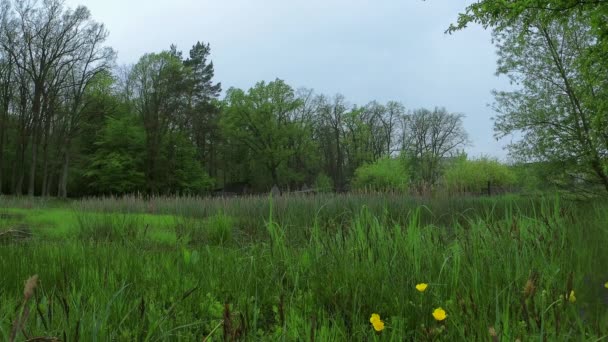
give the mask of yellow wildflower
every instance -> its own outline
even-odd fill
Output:
[[[436,309],[435,309],[432,314],[435,320],[440,321],[442,321],[446,319],[447,318],[447,314],[445,310],[440,307]]]
[[[373,327],[377,332],[382,332],[380,331],[384,330],[385,325],[383,321],[381,320],[377,320],[372,323]]]
[[[427,289],[428,285],[427,283],[421,283],[416,285],[416,289],[420,292],[424,292]]]
[[[605,288],[608,289],[608,283],[607,281],[604,285]]]
[[[567,297],[566,298],[569,302],[574,303],[576,302],[576,298],[574,290],[571,290],[570,294],[565,296]]]
[[[374,313],[374,314],[371,315],[370,322],[375,330],[378,332],[380,332],[385,329],[383,328],[385,327],[384,323],[381,319],[379,314]]]

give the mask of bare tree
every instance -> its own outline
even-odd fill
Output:
[[[426,185],[434,186],[439,179],[443,161],[457,152],[458,148],[466,146],[469,142],[467,134],[463,127],[462,120],[464,116],[462,114],[450,113],[444,108],[436,108],[432,111],[425,109],[419,109],[404,117],[403,124],[403,152],[410,161],[414,170],[421,181]]]
[[[319,103],[319,114],[321,123],[320,127],[324,131],[319,134],[328,141],[321,144],[325,146],[326,161],[334,161],[333,164],[328,166],[333,170],[329,173],[333,176],[335,190],[340,191],[344,190],[345,177],[344,176],[344,154],[343,147],[344,123],[345,117],[349,109],[345,99],[343,95],[337,94],[330,100],[321,94],[317,100]]]
[[[1,8],[7,9],[3,21],[5,25],[0,42],[2,48],[12,59],[17,67],[27,78],[28,87],[31,87],[31,157],[28,190],[28,195],[34,195],[39,144],[42,136],[42,125],[45,121],[45,110],[52,109],[44,103],[55,90],[50,88],[58,86],[61,73],[77,69],[80,77],[73,77],[72,83],[77,85],[77,93],[82,94],[93,74],[102,53],[98,47],[105,39],[107,34],[103,26],[91,21],[90,11],[81,5],[74,10],[65,9],[63,0],[34,0],[16,1],[4,0]],[[82,103],[77,99],[78,106]]]
[[[107,38],[108,33],[104,26],[90,20],[83,29],[83,33],[81,47],[71,56],[72,61],[67,72],[67,97],[68,109],[63,122],[65,129],[62,154],[62,165],[58,193],[60,197],[67,197],[67,189],[71,142],[78,132],[82,118],[83,112],[87,105],[86,97],[86,93],[90,86],[95,80],[97,76],[105,72],[109,72],[115,57],[115,53],[111,48],[103,46],[103,44]]]

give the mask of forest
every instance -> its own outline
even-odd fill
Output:
[[[201,40],[185,53],[172,45],[165,51],[147,53],[133,65],[117,65],[117,54],[106,43],[109,33],[102,23],[96,22],[86,7],[69,8],[61,1],[3,1],[1,5],[0,48],[0,194],[70,197],[133,194],[209,194],[216,190],[258,193],[268,192],[273,185],[284,191],[314,190],[340,192],[359,189],[406,191],[420,193],[441,190],[478,193],[487,188],[488,182],[500,189],[538,189],[550,186],[587,191],[608,188],[605,100],[606,78],[597,77],[605,68],[595,33],[582,14],[572,14],[564,21],[527,23],[516,19],[512,25],[494,34],[499,53],[498,71],[524,87],[513,92],[496,92],[496,138],[518,133],[523,138],[509,147],[513,157],[507,164],[486,156],[467,157],[465,150],[470,144],[462,119],[466,113],[454,113],[443,107],[407,109],[399,102],[352,104],[342,94],[317,94],[311,89],[294,87],[279,79],[258,82],[247,89],[222,89],[221,80],[215,80],[211,46]],[[468,181],[451,177],[465,168],[479,171]],[[532,28],[522,36],[522,25]],[[458,23],[463,28],[467,16]]]

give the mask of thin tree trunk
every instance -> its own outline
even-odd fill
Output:
[[[67,188],[69,168],[70,155],[69,151],[70,143],[70,139],[66,139],[65,144],[63,150],[63,158],[61,174],[59,182],[58,196],[62,198],[67,198]]]
[[[5,112],[3,111],[0,115],[0,196],[3,192],[3,178],[4,158],[4,151],[5,129]]]
[[[215,177],[217,173],[217,168],[215,164],[215,156],[216,150],[214,142],[213,143],[213,139],[210,143],[209,159],[208,164],[209,162],[208,168],[210,177]]]
[[[23,187],[25,163],[25,155],[26,143],[24,138],[22,137],[21,141],[17,148],[17,152],[18,160],[14,173],[15,177],[13,193],[18,196],[22,195]]]
[[[69,162],[69,153],[65,153],[63,163],[59,186],[59,197],[63,198],[67,198],[67,184],[68,180]]]
[[[35,192],[36,170],[37,164],[39,136],[39,122],[41,111],[41,107],[42,87],[36,85],[34,92],[34,96],[32,110],[33,115],[32,128],[32,151],[30,168],[28,190],[28,196],[34,196]]]
[[[28,190],[28,196],[34,196],[35,192],[35,181],[37,161],[37,139],[38,138],[34,137],[32,142],[32,151],[30,169],[29,177]]]
[[[45,121],[45,126],[43,142],[43,173],[42,192],[42,196],[46,198],[49,194],[48,189],[48,182],[49,178],[48,171],[48,150],[50,130],[50,124],[51,118],[47,117]]]
[[[343,175],[342,170],[342,153],[340,143],[339,131],[336,130],[336,134],[335,138],[336,142],[336,150],[337,154],[336,163],[336,173],[335,190],[340,193],[343,189],[342,188],[342,179]]]

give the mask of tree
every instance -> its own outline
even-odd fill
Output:
[[[522,162],[539,161],[560,162],[562,171],[571,177],[574,183],[601,184],[608,192],[608,125],[607,102],[604,96],[606,89],[601,76],[589,72],[596,69],[587,58],[586,52],[597,43],[587,20],[576,14],[566,20],[549,22],[519,22],[495,35],[499,50],[499,73],[508,75],[512,81],[520,86],[518,90],[507,92],[496,92],[496,109],[498,113],[495,128],[498,138],[517,133],[523,135],[521,140],[509,146],[512,155]],[[527,27],[524,34],[522,28],[523,24]]]
[[[603,37],[603,41],[608,42],[608,28],[605,23],[608,12],[608,0],[523,0],[513,1],[491,0],[479,0],[466,7],[465,12],[460,14],[456,23],[451,25],[447,31],[451,33],[465,28],[472,23],[478,23],[487,28],[490,27],[498,31],[523,23],[542,22],[547,23],[561,20],[575,13],[583,13],[588,17],[592,29],[598,37]]]
[[[189,139],[185,137],[184,133],[178,132],[172,132],[166,137],[162,153],[165,170],[160,190],[164,193],[169,194],[199,194],[210,188],[213,182],[204,171],[197,157],[196,148]]]
[[[133,193],[145,187],[144,163],[145,135],[143,128],[138,122],[136,117],[128,114],[118,118],[108,117],[99,137],[95,143],[95,150],[89,158],[84,172],[90,191],[96,194],[113,194],[117,195]]]
[[[11,56],[14,63],[23,73],[31,90],[31,137],[31,157],[28,190],[29,196],[35,193],[36,174],[39,144],[43,133],[41,124],[50,122],[49,113],[53,112],[53,96],[63,79],[62,74],[72,67],[82,54],[90,56],[89,47],[92,39],[97,42],[105,40],[105,34],[103,28],[91,20],[89,11],[81,6],[72,11],[64,9],[62,1],[58,0],[34,1],[14,1],[7,2],[2,6],[7,12],[3,18],[4,28],[0,43],[4,51]]]
[[[210,45],[198,42],[190,49],[189,58],[184,61],[184,65],[192,70],[190,74],[192,84],[188,98],[188,109],[186,113],[186,125],[190,131],[197,148],[200,161],[208,167],[208,173],[212,176],[217,173],[218,164],[216,161],[218,147],[221,137],[219,126],[219,122],[220,106],[217,100],[221,91],[221,83],[213,83],[214,71],[214,66],[212,61],[207,61],[210,54]]]
[[[9,112],[13,96],[14,80],[14,75],[15,73],[13,60],[11,55],[0,52],[0,194],[3,194],[4,177],[4,162],[5,158],[4,151],[8,130]],[[0,30],[2,29],[0,25]]]
[[[331,100],[322,95],[317,98],[318,104],[318,121],[316,132],[316,136],[323,150],[326,173],[332,177],[333,183],[336,191],[343,191],[345,188],[346,179],[344,171],[345,160],[344,145],[345,128],[344,125],[345,118],[350,109],[343,95],[337,93]]]
[[[181,114],[185,108],[184,98],[189,89],[188,76],[189,70],[183,64],[180,58],[170,52],[164,52],[157,54],[145,54],[134,67],[130,75],[133,88],[133,101],[136,111],[139,115],[144,126],[146,138],[146,165],[145,169],[147,185],[149,193],[157,193],[160,188],[162,169],[160,158],[165,137],[171,128],[175,127]]]
[[[254,154],[255,162],[259,162],[271,176],[273,185],[282,185],[279,175],[279,167],[286,163],[295,153],[292,142],[301,131],[301,125],[291,119],[291,114],[303,104],[296,96],[292,88],[280,79],[268,83],[259,82],[246,93],[242,90],[233,88],[228,91],[225,101],[225,110],[221,123],[225,135],[243,144]]]
[[[68,178],[71,143],[81,126],[83,113],[88,103],[87,92],[98,76],[107,74],[110,69],[115,57],[115,53],[112,49],[102,45],[108,37],[108,33],[103,25],[93,22],[84,28],[84,37],[78,50],[73,53],[71,63],[67,71],[66,91],[67,97],[65,102],[66,110],[62,119],[63,130],[62,153],[62,163],[58,194],[62,197],[67,197]],[[47,195],[47,190],[43,187],[43,194]]]
[[[454,156],[458,150],[468,144],[468,136],[462,125],[463,114],[448,113],[445,108],[436,108],[432,111],[425,109],[419,109],[404,117],[403,126],[403,147],[402,152],[408,160],[414,171],[414,176],[425,185],[434,186],[440,178],[442,167],[446,158]]]

